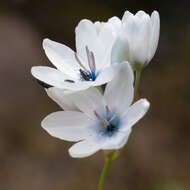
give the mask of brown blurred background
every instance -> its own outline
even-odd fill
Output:
[[[0,108],[0,190],[95,190],[104,161],[102,151],[86,159],[74,159],[69,156],[67,150],[72,144],[50,137],[41,127],[40,122],[46,115],[60,109],[55,103],[48,98],[44,91],[33,79],[30,73],[30,68],[34,65],[50,65],[42,49],[42,40],[46,37],[65,44],[73,48],[75,47],[74,34],[75,25],[83,18],[105,21],[110,17],[114,15],[121,17],[126,9],[134,13],[141,9],[149,13],[155,9],[159,11],[161,18],[161,34],[157,52],[151,63],[143,72],[140,90],[142,96],[150,100],[151,108],[145,118],[136,125],[130,138],[121,155],[112,165],[105,185],[105,189],[113,190],[117,189],[122,190],[190,190],[190,115],[189,111],[190,101],[190,17],[188,0],[170,0],[164,1],[130,0],[78,0],[74,1],[58,0],[0,0]]]

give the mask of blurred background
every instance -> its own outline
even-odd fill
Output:
[[[123,150],[120,157],[112,164],[104,189],[115,190],[190,190],[190,115],[189,111],[190,99],[190,17],[188,0],[166,0],[153,1],[143,0],[100,0],[79,0],[75,1],[57,0],[0,0],[0,108],[0,190],[93,190],[97,189],[97,185],[104,162],[104,154],[100,152],[90,157],[83,159],[74,159],[69,156],[67,151],[71,144],[49,136],[40,126],[41,120],[48,114],[61,109],[53,101],[48,98],[43,88],[36,83],[30,73],[31,67],[35,65],[51,65],[41,48],[42,40],[47,37],[75,48],[74,29],[78,22],[84,18],[105,21],[114,15],[121,18],[126,9],[134,13],[141,9],[150,14],[154,9],[159,11],[161,18],[161,31],[158,49],[151,63],[143,72],[140,88],[141,96],[147,98],[151,103],[151,107],[147,115],[135,126],[128,143]]]

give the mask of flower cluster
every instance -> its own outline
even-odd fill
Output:
[[[36,66],[31,69],[32,75],[44,86],[48,96],[64,109],[49,115],[41,122],[42,127],[52,136],[68,141],[76,142],[69,150],[70,156],[79,158],[89,156],[100,150],[113,150],[122,148],[126,143],[131,132],[132,126],[145,115],[149,107],[149,102],[145,99],[140,99],[134,103],[134,85],[138,81],[134,81],[134,73],[142,70],[151,60],[155,53],[159,39],[160,21],[158,12],[154,11],[150,16],[143,11],[139,11],[134,15],[126,10],[122,19],[115,17],[110,18],[107,22],[92,22],[86,19],[80,21],[75,30],[76,40],[76,52],[64,45],[47,39],[43,40],[43,47],[48,58],[56,68],[52,68],[43,66]]]

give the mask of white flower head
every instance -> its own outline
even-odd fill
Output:
[[[68,47],[62,44],[46,39],[43,42],[43,47],[47,56],[52,63],[57,69],[52,68],[43,66],[38,66],[32,67],[31,71],[33,76],[39,80],[57,88],[75,91],[87,89],[91,86],[98,86],[106,83],[112,79],[114,75],[114,66],[110,64],[111,62],[111,51],[112,45],[116,36],[114,31],[115,27],[113,26],[116,22],[112,21],[117,19],[115,17],[106,23],[93,23],[90,21],[85,19],[81,21],[76,28],[75,32],[76,34],[76,53]]]
[[[122,21],[122,25],[121,29],[118,33],[118,36],[116,41],[113,47],[112,54],[112,62],[117,61],[129,61],[133,66],[134,67],[139,67],[141,68],[145,66],[150,62],[154,55],[156,51],[158,43],[160,30],[160,21],[159,14],[157,11],[153,11],[151,15],[152,16],[150,16],[143,11],[139,11],[134,15],[128,11],[126,11],[123,16]]]
[[[131,132],[131,128],[138,120],[142,118],[149,108],[149,102],[145,99],[141,99],[133,104],[132,104],[134,91],[133,86],[134,78],[131,66],[127,63],[119,64],[119,70],[113,80],[108,83],[106,87],[103,95],[95,88],[90,88],[84,91],[79,91],[70,95],[70,97],[79,111],[61,111],[50,114],[41,123],[42,127],[51,135],[64,140],[76,142],[69,150],[70,156],[80,158],[89,156],[100,150],[119,149],[125,145]],[[52,88],[52,94],[55,88]],[[60,98],[64,99],[64,95]]]

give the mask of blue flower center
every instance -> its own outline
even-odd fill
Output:
[[[119,129],[120,125],[120,120],[118,116],[112,116],[114,117],[110,118],[110,121],[108,118],[108,123],[109,123],[106,127],[104,133],[105,136],[111,136],[115,134]]]
[[[115,113],[112,112],[112,114],[109,110],[109,113],[99,115],[96,111],[95,114],[98,120],[97,126],[96,124],[95,129],[97,131],[98,135],[100,135],[106,137],[110,137],[116,134],[118,131],[121,125],[121,120],[119,116]]]
[[[96,79],[96,75],[94,71],[85,71],[81,69],[79,70],[80,72],[81,80],[84,81],[95,81]]]

